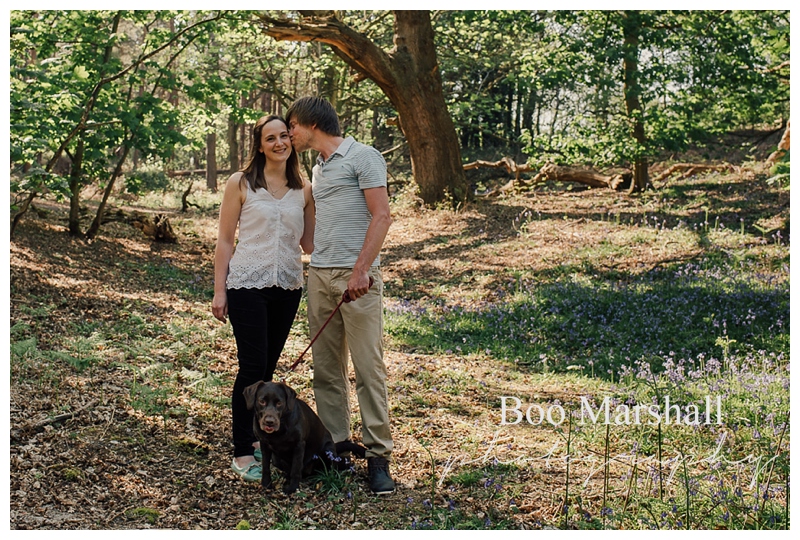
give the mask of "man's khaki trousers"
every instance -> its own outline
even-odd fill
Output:
[[[367,457],[389,457],[393,447],[390,431],[386,380],[387,374],[383,358],[383,311],[382,300],[383,284],[380,268],[374,267],[368,273],[376,281],[367,294],[354,301],[343,304],[319,336],[312,346],[314,371],[313,386],[318,414],[336,443],[347,439],[351,436],[351,410],[349,398],[348,352],[354,366],[357,396],[362,424],[362,443],[368,448]],[[315,336],[342,298],[353,269],[343,268],[320,268],[310,267],[308,275],[308,315],[310,335]]]

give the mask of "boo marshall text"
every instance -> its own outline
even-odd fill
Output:
[[[595,408],[586,397],[581,397],[580,416],[579,424],[636,425],[680,424],[688,426],[722,424],[721,396],[705,396],[705,408],[693,403],[681,407],[677,404],[671,402],[669,396],[665,396],[662,403],[630,405],[623,403],[612,406],[611,397],[607,397]],[[560,426],[567,418],[567,413],[560,404],[551,404],[544,407],[538,404],[533,404],[523,408],[522,400],[513,396],[501,396],[501,425],[515,425],[525,421],[532,425],[540,425],[546,422],[554,426]]]

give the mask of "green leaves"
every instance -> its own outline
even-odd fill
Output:
[[[440,13],[436,20],[442,76],[465,152],[507,152],[518,143],[535,163],[552,159],[568,163],[589,162],[598,166],[625,165],[640,155],[664,149],[674,151],[707,139],[710,135],[758,123],[770,123],[788,116],[788,85],[779,83],[780,72],[771,73],[763,68],[788,60],[786,12],[692,11],[613,11],[480,11]],[[645,148],[632,138],[632,115],[627,112],[623,91],[623,62],[626,52],[637,54],[636,86],[630,87],[642,105],[639,118],[643,121],[648,142]],[[635,47],[624,44],[625,29],[639,38]]]
[[[73,70],[73,74],[77,79],[81,80],[85,80],[89,78],[89,73],[84,66],[76,66]]]

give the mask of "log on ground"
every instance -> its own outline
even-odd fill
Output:
[[[716,165],[689,163],[682,163],[673,165],[666,170],[662,172],[652,179],[653,183],[665,181],[672,177],[673,175],[680,174],[679,179],[685,179],[700,173],[708,172],[735,171],[735,167],[728,163]]]
[[[495,168],[504,168],[509,174],[514,174],[515,178],[503,186],[484,195],[485,196],[494,196],[513,189],[527,186],[548,180],[577,183],[594,187],[602,187],[620,190],[627,188],[630,184],[632,174],[628,171],[618,174],[606,175],[590,169],[562,166],[549,163],[540,169],[531,181],[527,181],[520,177],[522,173],[535,171],[527,164],[519,164],[509,157],[505,157],[500,160],[493,162],[480,160],[463,165],[465,170],[477,169],[482,167]]]

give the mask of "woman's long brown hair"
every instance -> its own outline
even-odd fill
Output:
[[[277,115],[268,115],[260,118],[253,127],[252,134],[252,143],[250,148],[249,159],[246,165],[241,171],[250,188],[254,191],[259,187],[267,189],[267,184],[263,173],[266,162],[266,157],[260,150],[262,132],[264,125],[274,120],[279,120],[285,125],[288,131],[288,126],[283,118]],[[286,163],[286,175],[289,189],[300,189],[304,186],[304,181],[300,173],[299,160],[293,146],[290,155]]]

